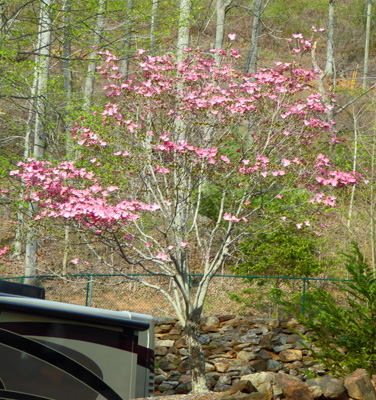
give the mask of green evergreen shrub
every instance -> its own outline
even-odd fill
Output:
[[[375,273],[365,260],[364,256],[357,245],[353,243],[353,250],[346,255],[346,268],[350,279],[335,283],[336,290],[331,293],[326,290],[320,289],[312,293],[310,300],[305,306],[305,315],[297,314],[299,321],[311,332],[304,337],[320,350],[313,351],[314,357],[323,363],[330,372],[338,376],[343,376],[359,368],[365,368],[371,375],[376,373],[376,284]],[[291,306],[291,310],[297,309]]]

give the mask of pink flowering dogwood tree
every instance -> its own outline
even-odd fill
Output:
[[[191,362],[193,393],[207,390],[203,352],[198,340],[197,327],[211,279],[231,255],[240,237],[247,233],[252,224],[260,225],[268,211],[268,205],[276,203],[281,210],[265,221],[269,224],[276,220],[319,231],[313,221],[299,220],[296,214],[285,214],[283,200],[284,193],[296,191],[297,204],[306,204],[315,209],[335,206],[334,188],[357,184],[362,178],[357,174],[338,171],[322,150],[339,141],[329,124],[323,120],[329,108],[321,103],[321,96],[309,84],[315,77],[315,71],[301,69],[292,63],[276,63],[274,68],[261,70],[252,77],[239,73],[230,63],[241,56],[236,50],[218,50],[228,64],[217,65],[210,54],[186,49],[187,59],[178,64],[172,54],[152,58],[139,49],[134,75],[123,81],[114,55],[103,52],[104,64],[97,70],[106,80],[108,103],[96,114],[102,125],[96,132],[82,120],[74,128],[72,136],[81,150],[80,159],[57,164],[31,159],[11,173],[22,179],[27,188],[27,199],[39,204],[37,219],[50,219],[70,225],[78,230],[95,257],[102,263],[126,274],[129,265],[142,267],[149,275],[169,278],[170,287],[156,284],[154,279],[129,277],[159,291],[170,301],[185,331]],[[116,263],[111,263],[102,253],[96,242],[113,249],[117,255]],[[193,291],[189,284],[189,274],[193,271],[203,274]]]

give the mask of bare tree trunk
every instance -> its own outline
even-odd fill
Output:
[[[329,1],[328,24],[328,32],[327,47],[326,64],[324,72],[325,76],[333,76],[335,73],[334,50],[334,32],[335,10],[335,0],[331,0]]]
[[[187,318],[186,326],[184,328],[184,332],[189,356],[189,360],[191,368],[192,382],[192,393],[203,393],[208,392],[207,381],[206,383],[205,373],[201,372],[205,370],[205,358],[202,350],[202,346],[198,339],[199,339],[198,329],[199,319],[197,316],[191,316]]]
[[[176,59],[178,63],[182,62],[184,58],[184,49],[189,48],[190,38],[190,20],[191,4],[191,0],[180,0],[180,5],[179,24],[177,44],[177,54]]]
[[[364,62],[363,83],[363,87],[361,88],[365,91],[367,88],[368,66],[369,58],[370,32],[371,24],[371,20],[372,14],[371,16],[372,8],[372,0],[368,0],[367,3],[367,19],[366,24],[365,41]]]
[[[373,182],[374,182],[375,171],[374,169],[376,153],[376,141],[375,132],[373,132],[372,141],[372,147],[371,168],[370,175],[371,179],[370,194],[370,202],[369,206],[371,229],[371,239],[370,237],[371,245],[371,256],[372,268],[375,273],[376,267],[376,251],[375,244],[376,236],[376,232],[375,203],[374,186]]]
[[[4,0],[0,0],[0,44],[3,42],[5,33],[5,23],[6,19],[5,12],[5,2]]]
[[[262,0],[254,0],[254,12],[253,21],[252,36],[250,49],[247,60],[245,68],[245,73],[251,74],[255,74],[257,72],[258,50],[259,33],[262,10]]]
[[[67,157],[72,158],[74,157],[73,150],[73,142],[71,134],[71,121],[70,114],[72,107],[72,74],[70,62],[71,58],[71,33],[70,29],[71,19],[71,0],[65,0],[63,7],[64,34],[63,51],[63,64],[62,62],[64,90],[66,98],[65,115],[65,148]],[[64,247],[62,265],[62,274],[67,275],[67,258],[68,260],[70,233],[69,226],[65,226],[64,231]]]
[[[151,19],[150,38],[150,52],[152,56],[156,56],[156,38],[157,24],[158,4],[159,0],[153,0],[152,3]]]
[[[357,117],[355,114],[355,110],[353,110],[353,114],[354,136],[354,140],[353,161],[353,171],[355,174],[357,167],[357,162],[358,140],[358,134],[357,121]],[[353,209],[354,200],[355,192],[355,185],[353,185],[352,188],[349,207],[348,216],[347,227],[350,231],[351,224],[351,221]]]
[[[126,3],[127,10],[125,20],[124,30],[123,53],[123,57],[120,68],[122,75],[124,79],[128,79],[129,72],[129,68],[131,49],[131,28],[132,24],[131,19],[132,18],[131,13],[133,9],[133,0],[127,0]]]
[[[101,42],[102,36],[104,30],[105,20],[106,0],[99,0],[98,7],[98,11],[96,25],[94,31],[93,50],[90,54],[89,63],[85,82],[84,93],[84,107],[86,111],[89,111],[91,104],[92,98],[94,91],[96,63],[96,59],[98,54],[98,48]]]
[[[30,90],[30,98],[28,108],[28,115],[26,125],[26,129],[24,141],[23,160],[27,160],[31,152],[31,137],[34,126],[32,122],[35,117],[36,98],[38,79],[39,68],[38,70],[39,60],[38,52],[41,47],[41,24],[39,24],[35,51],[36,53],[34,61],[33,74],[33,81]],[[28,212],[24,207],[22,203],[24,198],[24,187],[22,186],[19,198],[19,202],[17,213],[17,224],[15,236],[13,256],[20,259],[22,249],[24,234],[25,217]]]
[[[215,49],[223,49],[224,34],[225,30],[225,25],[226,11],[230,4],[231,4],[232,0],[217,0],[216,7],[216,13],[217,17],[216,24]],[[221,56],[217,51],[215,54],[215,61],[219,64],[221,60]]]
[[[34,139],[33,154],[36,159],[42,159],[46,146],[46,127],[47,87],[49,74],[50,60],[51,34],[51,8],[54,0],[46,0],[41,1],[40,16],[40,35],[39,58],[37,66],[36,103],[36,107],[34,131]],[[31,222],[33,213],[35,209],[31,203],[29,209],[29,222],[26,241],[25,272],[25,276],[35,276],[37,273],[37,237]],[[33,284],[37,281],[30,277],[25,283]]]

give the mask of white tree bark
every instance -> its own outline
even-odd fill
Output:
[[[52,22],[51,15],[53,0],[42,0],[40,6],[40,21],[39,19],[40,30],[39,53],[37,67],[36,101],[34,135],[33,156],[38,159],[43,159],[46,144],[46,120],[47,98],[47,91],[50,63],[50,58],[51,40],[52,34],[51,30]],[[34,210],[32,204],[29,205],[29,223],[27,231],[25,262],[25,276],[35,276],[37,273],[37,236],[31,222]],[[35,283],[36,279],[30,278],[24,283]]]
[[[178,63],[182,62],[184,58],[184,49],[189,48],[190,38],[190,17],[191,9],[192,3],[191,5],[191,0],[180,0],[180,5],[179,24],[177,44],[177,56],[176,58]]]
[[[157,55],[156,54],[156,44],[157,26],[157,22],[158,8],[159,0],[153,0],[152,3],[151,17],[150,38],[150,54],[153,56]]]
[[[262,0],[254,0],[254,9],[253,22],[252,35],[251,44],[246,64],[245,69],[245,73],[253,74],[257,72],[258,50],[259,33],[260,29],[260,25],[262,10]]]
[[[89,61],[85,83],[84,92],[84,107],[86,111],[89,111],[91,104],[94,91],[95,79],[95,73],[97,64],[96,61],[98,53],[98,48],[100,45],[104,29],[105,23],[106,0],[99,0],[98,5],[98,12],[97,16],[96,25],[94,29],[93,42],[93,49],[90,54]]]
[[[65,149],[67,158],[74,158],[73,149],[73,142],[71,132],[70,111],[72,107],[72,82],[71,57],[71,31],[70,27],[71,21],[71,0],[65,0],[63,6],[64,39],[63,46],[63,66],[62,64],[64,89],[66,100],[65,110],[66,109],[64,122],[65,134]],[[70,240],[70,235],[69,226],[65,226],[64,231],[64,247],[62,265],[62,274],[67,275],[67,264]]]
[[[372,12],[372,0],[367,0],[367,17],[366,24],[365,41],[364,62],[363,83],[363,87],[361,88],[365,91],[367,88],[368,69],[369,61],[369,54],[370,36]]]
[[[356,172],[357,168],[357,164],[358,142],[358,131],[357,116],[354,109],[353,110],[353,125],[354,133],[353,164],[353,172]],[[352,188],[349,207],[347,225],[347,227],[350,231],[353,209],[355,193],[355,184]]]

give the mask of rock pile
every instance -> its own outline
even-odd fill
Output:
[[[305,328],[294,319],[283,322],[271,319],[246,317],[241,317],[229,316],[202,318],[199,330],[206,360],[206,375],[209,388],[215,392],[224,392],[223,399],[241,398],[258,399],[339,399],[376,400],[375,390],[372,381],[364,370],[358,370],[343,380],[327,375],[323,367],[315,361],[300,334],[306,333]],[[155,351],[155,394],[164,396],[189,393],[191,389],[189,369],[188,352],[183,338],[181,325],[173,318],[157,321],[155,329],[156,334]],[[241,385],[243,389],[239,389],[237,385]]]

